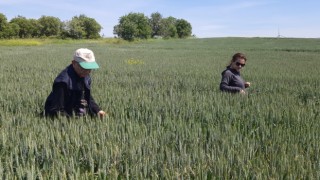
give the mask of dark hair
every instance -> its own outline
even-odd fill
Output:
[[[247,59],[245,55],[246,54],[241,53],[237,53],[233,55],[231,60],[228,66],[226,67],[230,67],[232,63],[236,61],[238,59],[245,59],[243,60],[247,61]]]

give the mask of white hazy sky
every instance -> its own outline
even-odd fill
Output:
[[[73,16],[78,16],[82,14],[95,19],[103,28],[101,32],[105,37],[113,37],[113,27],[118,24],[120,17],[126,15],[131,12],[138,13],[142,13],[149,18],[152,13],[159,12],[164,18],[172,16],[178,19],[184,19],[191,23],[192,27],[192,33],[200,38],[211,37],[275,37],[279,34],[285,37],[320,38],[320,13],[319,9],[320,5],[320,0],[216,0],[113,0],[44,0],[0,0],[0,13],[4,14],[9,21],[13,18],[19,15],[28,18],[39,19],[42,15],[58,17],[62,21],[71,20]]]

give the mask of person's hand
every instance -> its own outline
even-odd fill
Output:
[[[250,87],[251,83],[249,82],[245,82],[245,88],[246,88]]]
[[[107,115],[107,113],[101,110],[98,112],[98,115],[101,119]]]
[[[246,93],[242,88],[240,91],[240,94],[245,95]]]

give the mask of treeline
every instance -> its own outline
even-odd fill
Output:
[[[50,37],[66,39],[66,38],[77,39],[95,39],[101,37],[100,32],[102,27],[96,20],[85,15],[74,16],[71,20],[64,21],[62,22],[59,18],[51,16],[42,16],[38,19],[29,19],[22,16],[18,16],[8,21],[4,14],[0,13],[0,39],[27,38],[45,38]],[[185,38],[191,36],[192,30],[191,24],[187,21],[183,19],[177,19],[171,16],[164,19],[160,13],[156,12],[157,13],[152,13],[150,18],[141,13],[130,13],[119,18],[119,23],[113,28],[113,34],[117,37],[127,40],[155,38]]]
[[[183,19],[177,19],[171,16],[164,19],[160,13],[156,12],[157,13],[152,13],[150,19],[142,13],[130,13],[127,15],[120,17],[118,25],[114,26],[114,34],[121,38],[126,40],[143,39],[147,39],[151,37],[172,38],[185,38],[191,36],[192,32],[192,28],[191,24],[187,21]]]
[[[22,16],[15,17],[8,22],[6,16],[0,13],[0,38],[4,39],[19,38],[30,38],[53,37],[61,38],[84,39],[90,39],[99,38],[100,36],[99,32],[100,32],[102,28],[100,24],[95,21],[95,19],[88,17],[84,15],[74,16],[71,20],[62,22],[59,18],[50,16],[43,16],[38,19],[28,19]]]

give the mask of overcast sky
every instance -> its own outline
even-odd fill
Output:
[[[320,0],[216,0],[113,0],[32,0],[0,0],[0,13],[4,14],[9,21],[13,18],[19,15],[28,18],[39,19],[42,15],[58,17],[62,21],[71,20],[73,16],[78,16],[82,14],[95,19],[103,28],[101,32],[105,37],[113,37],[113,27],[118,24],[120,17],[126,15],[131,12],[143,14],[150,17],[151,13],[158,12],[165,18],[171,16],[180,19],[184,19],[191,23],[192,27],[192,33],[200,38],[209,37],[275,37],[279,35],[286,37],[320,38]]]

